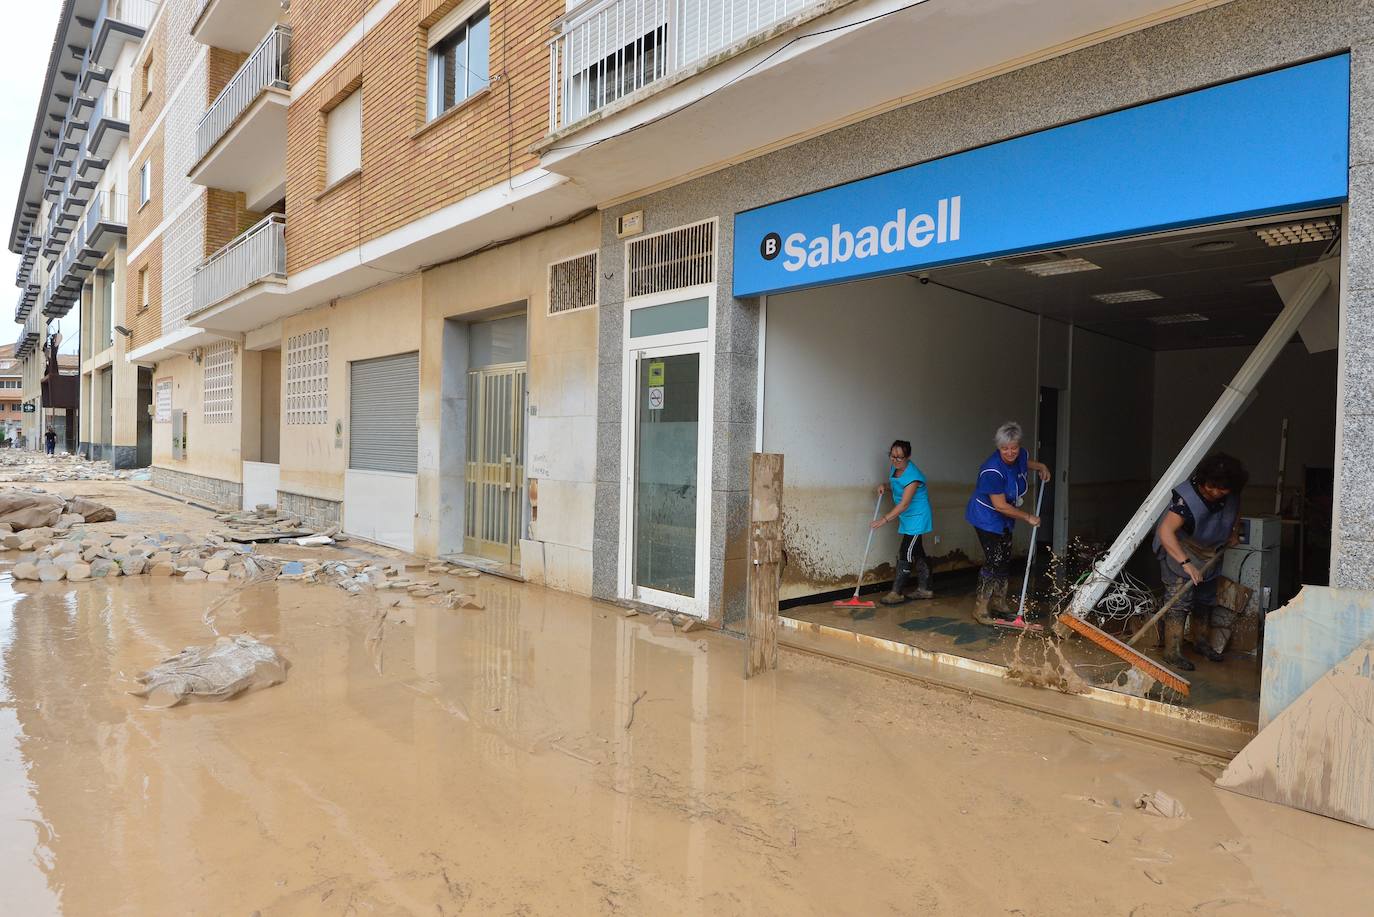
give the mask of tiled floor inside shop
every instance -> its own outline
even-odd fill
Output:
[[[1020,633],[1006,628],[982,626],[971,619],[973,600],[973,576],[960,576],[945,583],[936,578],[934,599],[889,607],[878,604],[879,592],[862,596],[876,604],[874,609],[842,609],[829,602],[785,608],[782,613],[786,618],[823,625],[908,645],[933,653],[942,653],[1006,667],[1013,664]],[[1224,661],[1216,664],[1187,649],[1186,654],[1198,668],[1192,673],[1182,673],[1191,683],[1190,697],[1180,702],[1188,707],[1253,724],[1258,720],[1260,663],[1259,653],[1229,648]],[[1075,637],[1057,642],[1060,653],[1088,685],[1108,687],[1129,668],[1125,663],[1085,640]],[[1023,661],[1033,665],[1050,651],[1043,642],[1049,637],[1028,633],[1019,647]],[[1148,636],[1139,647],[1156,660],[1161,655]],[[1255,642],[1240,635],[1232,643],[1245,647]],[[1161,697],[1156,689],[1149,697],[1177,702],[1179,698]]]

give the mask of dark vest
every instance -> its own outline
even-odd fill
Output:
[[[1209,549],[1223,547],[1230,535],[1239,514],[1239,497],[1233,493],[1228,496],[1219,509],[1211,509],[1190,482],[1182,482],[1175,489],[1193,514],[1194,532],[1187,538],[1201,547]],[[1167,508],[1156,522],[1153,549],[1158,556],[1165,556],[1157,533],[1159,524],[1167,513]]]

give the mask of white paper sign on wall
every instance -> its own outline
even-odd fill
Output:
[[[158,423],[170,423],[172,407],[172,393],[173,381],[171,377],[155,380],[155,395],[154,399],[155,409],[154,421]]]

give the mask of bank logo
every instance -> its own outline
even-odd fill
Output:
[[[961,195],[938,200],[934,213],[918,213],[909,217],[906,208],[899,208],[893,218],[881,225],[867,225],[851,230],[835,222],[827,234],[810,237],[800,232],[791,233],[784,240],[778,232],[767,233],[760,242],[760,254],[766,261],[773,261],[781,254],[786,256],[782,266],[790,272],[900,252],[908,248],[920,249],[932,244],[938,245],[960,241],[962,206]]]

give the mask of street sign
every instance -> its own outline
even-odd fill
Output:
[[[36,413],[36,407],[35,405],[27,403],[23,405],[23,413],[29,414]]]

